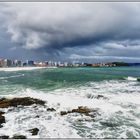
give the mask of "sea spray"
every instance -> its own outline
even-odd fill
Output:
[[[1,97],[11,98],[18,97],[31,97],[36,98],[42,100],[46,102],[46,107],[40,106],[39,105],[27,107],[21,107],[2,109],[0,110],[6,112],[5,114],[6,122],[0,131],[0,135],[8,135],[11,137],[16,134],[25,134],[29,138],[76,138],[80,137],[91,138],[140,138],[140,119],[139,121],[140,113],[139,104],[140,98],[140,93],[139,95],[140,87],[138,80],[125,80],[118,78],[119,74],[107,70],[106,72],[110,73],[110,77],[101,74],[101,70],[96,68],[96,71],[93,69],[84,70],[86,69],[74,69],[72,70],[68,69],[63,71],[63,69],[48,70],[24,72],[24,76],[20,77],[12,77],[7,79],[7,83],[0,86],[1,90]],[[70,111],[79,107],[80,106],[85,106],[89,108],[96,109],[98,114],[93,118],[76,112],[61,116],[60,111]],[[32,136],[28,130],[38,127],[39,131],[36,136]],[[127,73],[119,68],[118,69],[121,73],[125,73],[120,77],[129,77],[132,73],[130,68],[128,69],[129,73],[125,75]],[[133,77],[140,77],[138,72],[134,73]],[[47,111],[47,108],[53,108],[57,111]],[[2,74],[2,76],[5,77],[7,72]],[[98,74],[98,70],[100,71],[100,75]],[[20,72],[16,72],[17,76]],[[10,73],[11,77],[14,73]],[[47,84],[48,80],[51,84]],[[7,94],[4,92],[8,91]],[[111,76],[113,74],[115,76]]]

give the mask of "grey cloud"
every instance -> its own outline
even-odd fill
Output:
[[[88,44],[94,42],[92,41],[101,40],[105,38],[114,38],[118,39],[126,36],[127,37],[132,36],[128,33],[131,32],[132,35],[133,21],[136,18],[132,16],[138,11],[133,9],[140,5],[131,4],[133,5],[131,6],[128,4],[123,3],[119,4],[115,4],[111,3],[110,4],[102,3],[16,3],[16,4],[12,3],[7,6],[11,6],[12,13],[10,18],[8,22],[8,31],[11,35],[13,41],[18,42],[23,42],[24,47],[31,49],[38,48],[46,46],[59,46],[63,47],[69,45],[74,46],[80,44],[81,46],[84,42]],[[129,28],[125,28],[128,24]],[[139,34],[138,30],[135,34]],[[135,27],[136,29],[140,27]],[[123,30],[120,29],[123,28]]]
[[[140,51],[140,43],[139,39],[140,33],[140,10],[139,12],[140,4],[138,3],[53,3],[49,3],[6,3],[1,6],[0,15],[0,19],[2,19],[3,24],[8,33],[11,37],[11,41],[15,43],[17,47],[18,46],[26,49],[29,51],[38,51],[43,54],[44,52],[46,56],[51,57],[55,59],[70,58],[74,54],[85,57],[90,56],[109,56],[109,57],[113,56],[119,59],[121,57],[133,57],[140,56],[139,49]],[[104,57],[101,58],[105,59]]]

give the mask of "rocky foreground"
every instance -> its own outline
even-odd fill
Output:
[[[11,107],[16,108],[14,107],[30,106],[35,104],[38,105],[44,106],[47,110],[48,111],[57,111],[53,108],[48,108],[45,104],[46,102],[41,100],[28,97],[23,97],[21,98],[14,98],[10,99],[2,98],[0,100],[0,108],[7,108]],[[60,115],[62,116],[67,115],[71,113],[77,113],[85,115],[91,117],[92,119],[96,116],[97,112],[97,110],[95,109],[91,109],[87,107],[81,106],[78,107],[78,108],[70,110],[71,111],[60,111],[59,114]],[[6,135],[2,135],[1,137],[0,135],[0,139],[6,139],[10,138],[15,139],[26,139],[26,136],[22,135],[13,135],[13,137],[10,137]],[[5,112],[1,111],[0,112],[0,128],[3,127],[3,124],[6,123],[5,117],[4,116]],[[28,131],[33,135],[37,135],[39,131],[39,129],[38,128],[35,128],[27,130]]]

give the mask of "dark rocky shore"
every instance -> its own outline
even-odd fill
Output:
[[[0,101],[0,108],[7,108],[12,107],[14,108],[34,105],[34,104],[43,106],[45,107],[47,111],[53,112],[57,110],[53,108],[48,108],[45,104],[46,102],[41,100],[28,97],[23,97],[21,98],[11,98],[13,99],[1,98]],[[58,113],[62,116],[67,115],[71,113],[76,113],[85,115],[90,117],[93,118],[97,115],[97,110],[82,106],[79,106],[78,108],[70,110],[71,111],[62,111]],[[6,135],[2,135],[1,137],[0,135],[0,139],[6,139],[10,138],[15,139],[26,139],[26,136],[22,135],[13,135],[13,137],[10,137]],[[5,112],[0,111],[0,128],[3,127],[3,124],[6,123],[5,117],[4,116]],[[34,128],[32,129],[26,130],[32,134],[30,135],[37,135],[39,131],[39,129],[38,128]]]
[[[16,107],[20,105],[23,106],[29,106],[35,104],[43,105],[46,103],[43,101],[38,99],[34,99],[29,97],[24,97],[22,98],[16,98],[10,99],[2,98],[0,101],[0,108],[1,108]]]
[[[78,113],[83,114],[87,116],[89,116],[93,118],[94,118],[97,111],[98,110],[88,108],[86,107],[80,106],[76,109],[72,109],[71,111],[62,111],[59,113],[63,116],[64,115],[66,115],[70,113]]]
[[[45,102],[41,100],[28,97],[25,97],[21,98],[15,98],[11,99],[1,98],[0,101],[0,108],[16,107],[21,106],[30,106],[34,104],[40,105],[44,106],[45,104]],[[5,118],[4,116],[5,112],[0,111],[0,128],[3,127],[3,124],[6,123]],[[39,131],[39,129],[38,128],[35,128],[27,130],[33,135],[37,135]],[[26,139],[26,136],[22,135],[15,135],[11,138],[14,139]],[[0,139],[8,139],[9,137],[10,136],[2,135],[4,136],[0,136]],[[51,108],[50,110],[52,110]]]

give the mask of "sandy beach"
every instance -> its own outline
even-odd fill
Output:
[[[0,71],[24,71],[22,70],[27,71],[32,70],[41,69],[48,68],[46,67],[9,67],[5,68],[0,68]]]

